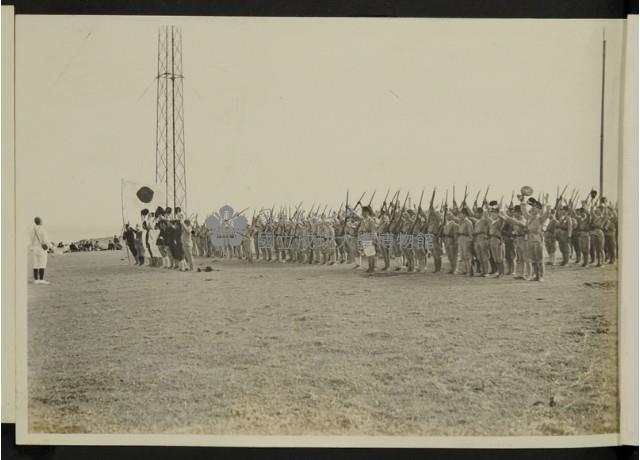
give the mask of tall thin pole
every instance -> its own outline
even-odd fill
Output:
[[[606,40],[604,34],[604,28],[603,30],[602,53],[602,58],[601,99],[601,119],[600,130],[601,128],[600,137],[600,166],[599,189],[599,193],[602,198],[603,192],[603,169],[604,165],[603,146],[604,122],[604,106],[605,84],[605,70],[606,48]]]
[[[173,192],[174,202],[173,206],[175,211],[176,203],[176,157],[175,126],[175,57],[174,32],[174,25],[171,28],[171,46],[172,50],[171,54],[172,62],[171,78],[172,84],[172,136],[173,146],[172,144],[173,152],[173,162],[172,160],[173,168]]]
[[[160,179],[158,172],[160,152],[157,143],[158,143],[160,128],[160,102],[159,100],[161,96],[160,91],[160,73],[161,51],[161,30],[159,30],[158,35],[158,57],[157,70],[156,81],[157,85],[156,90],[156,98],[157,96],[156,105],[156,168],[155,181],[157,185]]]
[[[166,199],[165,197],[166,205],[164,206],[169,207],[169,192],[168,159],[168,139],[169,135],[168,126],[168,115],[165,113],[165,177],[165,181]],[[165,73],[165,112],[168,110],[168,68]],[[165,51],[165,63],[168,63],[168,29],[165,25],[164,33],[165,31],[165,44],[166,42]]]

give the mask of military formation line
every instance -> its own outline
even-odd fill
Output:
[[[525,186],[508,202],[487,199],[489,187],[481,201],[479,191],[471,204],[466,189],[461,203],[456,203],[454,187],[452,203],[448,203],[448,190],[441,204],[435,204],[436,189],[432,190],[431,199],[423,206],[424,190],[417,205],[411,205],[408,192],[402,200],[399,191],[389,198],[389,191],[378,208],[374,210],[375,191],[366,203],[364,193],[353,205],[349,205],[349,195],[338,211],[314,206],[306,211],[299,205],[293,210],[285,208],[262,209],[254,214],[249,224],[239,229],[233,222],[241,213],[228,217],[220,228],[212,229],[184,218],[180,210],[162,209],[144,215],[141,226],[126,229],[124,237],[138,264],[185,270],[193,269],[193,256],[236,258],[250,262],[273,262],[303,264],[352,264],[354,268],[364,267],[368,271],[441,272],[446,257],[448,273],[471,276],[500,277],[508,275],[520,279],[543,281],[545,265],[579,264],[584,267],[615,263],[617,255],[617,207],[593,190],[585,197],[575,190],[568,197],[558,189],[554,200],[547,194],[539,194],[536,200],[532,188]],[[139,256],[146,253],[151,260],[146,264]]]

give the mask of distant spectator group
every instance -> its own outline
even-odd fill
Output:
[[[80,252],[93,251],[116,250],[121,250],[122,246],[119,239],[116,234],[113,239],[109,239],[108,243],[106,246],[97,240],[82,240],[75,242],[70,243],[69,247],[67,252]],[[63,243],[59,243],[57,248],[62,248],[64,247]]]

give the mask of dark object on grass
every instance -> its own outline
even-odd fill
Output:
[[[212,267],[210,266],[205,266],[207,267],[203,270],[206,272],[210,272],[213,271]]]

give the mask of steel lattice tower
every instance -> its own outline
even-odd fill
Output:
[[[156,158],[156,183],[166,185],[166,206],[180,207],[186,215],[187,209],[187,192],[184,135],[183,95],[182,52],[182,37],[181,28],[174,26],[163,26],[159,28],[158,39],[157,101]]]

